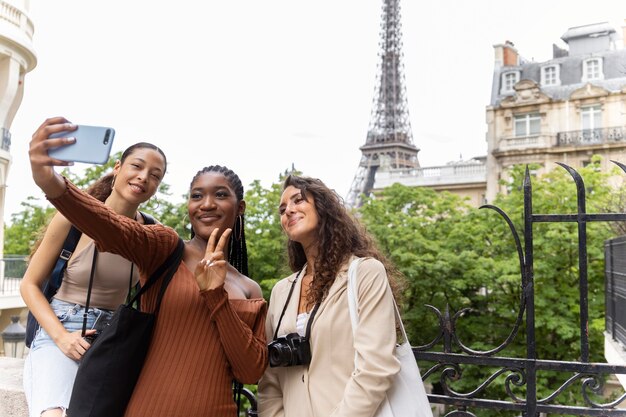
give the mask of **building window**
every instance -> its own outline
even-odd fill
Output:
[[[601,128],[602,126],[602,113],[600,104],[591,106],[581,107],[581,113],[582,131],[588,131]]]
[[[599,80],[604,78],[603,75],[602,60],[599,58],[591,58],[583,61],[583,81]]]
[[[510,93],[514,91],[513,87],[519,80],[519,73],[517,70],[512,72],[507,72],[502,74],[501,93]]]
[[[540,125],[541,119],[539,113],[531,113],[533,114],[517,115],[515,116],[514,127],[516,137],[537,136],[540,132]]]
[[[541,67],[541,84],[544,86],[555,86],[560,85],[560,81],[559,66],[557,65],[553,65],[551,66]]]

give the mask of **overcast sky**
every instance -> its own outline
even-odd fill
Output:
[[[75,123],[113,126],[117,132],[112,151],[117,152],[138,141],[150,141],[162,147],[170,160],[165,181],[171,185],[175,202],[180,202],[194,174],[205,165],[223,164],[237,172],[246,186],[257,178],[267,187],[292,164],[306,175],[318,177],[345,197],[358,166],[369,123],[377,68],[382,0],[268,0],[198,1],[124,0],[92,1],[82,0],[31,0],[31,15],[35,27],[34,46],[39,60],[36,68],[26,76],[24,99],[11,128],[13,164],[9,172],[5,216],[7,222],[27,196],[43,196],[31,180],[27,152],[31,134],[47,116],[63,115]],[[403,0],[402,7],[404,65],[409,109],[415,145],[421,149],[417,159],[425,167],[486,154],[485,108],[489,101],[493,68],[493,45],[510,39],[523,57],[541,62],[551,58],[553,42],[564,47],[560,37],[570,27],[606,21],[613,23],[619,34],[626,14],[623,0],[528,0],[522,1],[499,0]],[[85,166],[78,163],[74,169],[78,172]]]

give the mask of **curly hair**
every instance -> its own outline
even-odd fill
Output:
[[[287,187],[292,186],[300,190],[302,198],[307,201],[312,198],[319,220],[317,231],[317,247],[318,253],[314,267],[315,275],[307,296],[308,305],[321,302],[326,296],[340,269],[349,259],[353,255],[359,257],[370,257],[378,260],[384,265],[393,293],[397,300],[400,295],[401,285],[403,279],[400,273],[378,249],[370,236],[358,220],[351,215],[343,204],[343,200],[335,191],[328,188],[321,180],[313,178],[293,175],[288,175],[283,184],[283,192]],[[290,240],[287,245],[290,269],[294,272],[301,270],[307,261],[304,249],[300,243]]]

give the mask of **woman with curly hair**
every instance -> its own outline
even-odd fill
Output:
[[[401,366],[394,354],[396,343],[396,331],[393,293],[400,276],[374,245],[371,238],[345,208],[340,197],[320,180],[292,175],[285,180],[279,208],[282,227],[288,237],[288,251],[290,267],[294,273],[278,282],[272,290],[266,324],[266,334],[269,341],[270,364],[259,384],[259,409],[261,417],[297,416],[302,417],[324,416],[365,417],[374,415]],[[347,273],[350,262],[356,258],[364,258],[357,268],[357,292],[359,323],[353,336],[347,293]],[[355,370],[355,353],[358,360]]]

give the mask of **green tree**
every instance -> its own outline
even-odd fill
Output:
[[[287,172],[279,177],[279,181],[273,184],[268,188],[264,188],[258,180],[251,183],[245,195],[246,205],[246,236],[248,249],[249,267],[249,275],[261,285],[265,298],[269,299],[271,289],[278,280],[290,274],[286,254],[286,237],[282,230],[278,208],[282,191],[282,183]]]
[[[404,316],[413,345],[422,345],[434,340],[438,333],[438,319],[424,304],[434,305],[443,313],[449,308],[451,316],[467,307],[468,312],[456,321],[456,331],[462,343],[476,350],[492,350],[505,341],[520,310],[521,284],[520,264],[511,233],[505,222],[495,211],[470,209],[455,196],[422,188],[409,188],[397,184],[382,191],[378,199],[368,201],[360,210],[362,219],[381,247],[408,279]],[[577,226],[573,223],[539,223],[534,226],[534,261],[537,356],[541,359],[570,361],[579,359],[580,347],[577,242]],[[589,332],[591,361],[603,361],[602,354],[604,315],[603,260],[603,241],[612,235],[606,224],[592,222],[588,227],[589,305]],[[559,167],[540,178],[533,178],[533,213],[576,213],[576,191],[571,177]],[[588,212],[601,212],[612,192],[607,175],[599,172],[599,158],[594,158],[593,163],[579,171],[586,182]],[[523,167],[517,167],[511,172],[513,186],[508,194],[498,196],[495,204],[510,216],[518,231],[522,234],[523,198],[522,193]],[[464,366],[463,377],[453,384],[454,389],[464,393],[474,389],[496,370]],[[540,372],[538,383],[539,398],[544,398],[561,385],[572,374]],[[514,342],[498,355],[512,357],[524,357],[526,347],[523,321]],[[488,390],[492,390],[491,396],[507,398],[503,388],[504,377],[500,377]],[[571,404],[580,400],[579,388],[561,395],[558,400]],[[481,415],[491,415],[488,411],[481,410]],[[523,390],[516,395],[525,396]]]
[[[22,211],[15,213],[11,216],[11,226],[5,226],[4,241],[4,253],[15,255],[26,255],[30,253],[30,249],[38,238],[42,229],[48,222],[51,218],[55,210],[49,207],[42,207],[34,197],[28,197],[27,201],[21,203]]]

